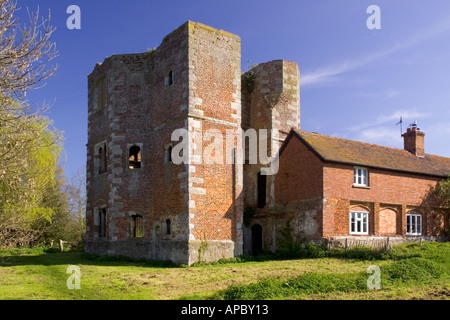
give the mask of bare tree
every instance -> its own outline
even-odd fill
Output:
[[[39,9],[34,13],[29,13],[28,8],[29,25],[26,24],[20,25],[14,15],[18,9],[16,1],[8,0],[0,0],[0,96],[20,99],[25,96],[28,90],[34,88],[45,79],[53,75],[57,67],[56,65],[50,65],[49,62],[55,58],[57,54],[55,43],[50,41],[50,38],[55,29],[50,24],[50,12],[47,19],[40,19],[39,14]]]
[[[74,234],[79,235],[82,240],[84,237],[86,224],[85,226],[86,195],[86,167],[82,166],[71,176],[65,186],[65,192],[68,197],[68,202],[71,219],[73,219],[74,223],[75,230]]]

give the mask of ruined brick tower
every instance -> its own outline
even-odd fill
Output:
[[[218,163],[209,164],[201,161],[201,152],[212,141],[207,132],[222,133],[225,147],[225,132],[241,129],[276,129],[278,134],[269,138],[271,148],[278,146],[292,127],[299,128],[299,71],[296,63],[279,60],[262,64],[241,75],[240,38],[233,34],[189,21],[165,37],[158,49],[146,53],[113,55],[97,66],[88,78],[88,108],[86,252],[104,255],[125,255],[131,257],[174,261],[175,263],[190,264],[197,261],[209,261],[236,256],[243,253],[245,240],[245,228],[243,224],[243,214],[245,205],[256,205],[258,201],[270,203],[273,192],[273,177],[267,177],[264,193],[257,182],[262,164]],[[176,129],[184,129],[184,139],[189,151],[182,155],[186,163],[176,164],[171,157],[179,142],[171,140]],[[235,156],[235,151],[224,148],[224,154]]]

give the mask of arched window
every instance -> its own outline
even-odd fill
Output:
[[[141,168],[142,161],[141,158],[141,148],[138,146],[131,146],[129,150],[129,167],[130,169],[134,169]]]
[[[106,236],[106,208],[102,208],[98,210],[99,227],[98,232],[98,237],[101,238],[105,238]]]
[[[105,143],[101,145],[98,150],[98,154],[97,156],[99,160],[98,165],[98,174],[101,174],[106,172],[107,170],[107,162],[106,149],[106,145]]]
[[[143,237],[143,217],[140,215],[132,215],[130,221],[130,236],[134,238],[138,238]]]

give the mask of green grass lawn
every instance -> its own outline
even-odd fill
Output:
[[[47,253],[42,249],[34,249],[11,253],[3,251],[0,260],[0,299],[53,299],[70,300],[74,299],[99,300],[130,299],[134,300],[203,299],[450,299],[450,244],[425,243],[420,249],[417,244],[395,247],[389,254],[383,257],[354,253],[339,253],[320,258],[250,261],[243,260],[186,267],[179,267],[160,262],[130,261],[113,258],[100,258],[87,255],[77,251]],[[377,265],[381,271],[381,290],[368,290],[366,284],[369,276],[366,271],[370,265]],[[70,275],[65,272],[70,265],[77,265],[81,270],[80,289],[68,289],[67,282]]]

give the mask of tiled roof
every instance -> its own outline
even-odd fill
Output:
[[[296,136],[307,145],[309,149],[315,153],[322,161],[334,162],[392,170],[444,177],[450,172],[450,158],[426,154],[423,158],[417,156],[403,149],[394,148],[340,138],[294,129],[290,133]]]

